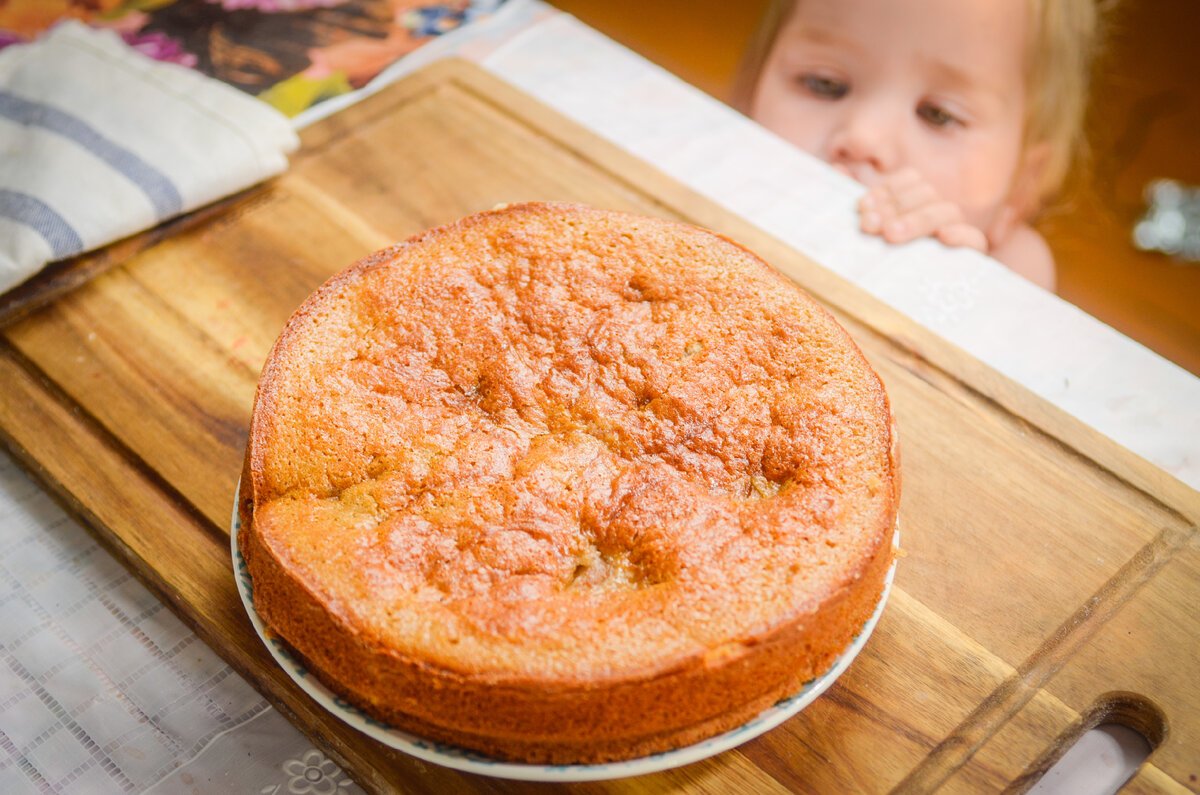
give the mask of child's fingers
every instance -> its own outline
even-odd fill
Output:
[[[860,223],[860,227],[863,232],[869,234],[881,234],[885,216],[884,211],[875,204],[867,203],[865,199],[859,203]],[[891,217],[890,213],[885,217]]]
[[[967,223],[957,223],[947,225],[938,229],[935,236],[948,246],[972,248],[985,253],[989,250],[989,243],[983,231]]]
[[[905,213],[897,213],[892,218],[883,217],[881,235],[890,243],[903,243],[921,237],[934,235],[940,228],[961,223],[961,211],[956,204],[948,202],[934,202]]]
[[[934,187],[914,169],[907,168],[884,176],[880,182],[873,186],[863,198],[863,202],[871,209],[878,209],[886,215],[889,209],[899,213],[906,213],[925,205],[938,201],[939,197]]]
[[[911,183],[907,183],[890,186],[891,203],[897,213],[901,215],[907,214],[936,203],[940,203],[940,198],[934,187],[924,180]]]
[[[895,216],[911,212],[923,206],[940,201],[935,189],[915,169],[907,168],[897,172],[886,175],[866,192],[860,200],[858,207],[864,222],[863,230],[872,233],[879,233],[882,225]]]
[[[896,212],[895,207],[891,200],[890,192],[880,186],[871,189],[859,200],[858,207],[862,231],[871,234],[880,234],[884,223],[895,216]]]
[[[922,184],[929,184],[919,171],[912,167],[906,167],[897,171],[884,175],[877,186],[886,188],[895,194],[902,193]]]
[[[914,169],[907,168],[886,176],[866,192],[859,202],[860,226],[863,232],[878,235],[893,244],[905,243],[921,237],[932,236],[951,246],[964,246],[987,252],[988,243],[982,231],[966,223],[961,209],[957,204],[941,200],[933,186]]]
[[[902,196],[929,184],[915,169],[906,168],[896,172],[882,175],[868,185],[869,189],[862,200],[869,204],[881,204],[890,202],[894,203],[897,197]]]

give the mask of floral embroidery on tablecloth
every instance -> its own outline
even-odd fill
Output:
[[[289,777],[286,784],[269,785],[260,790],[261,795],[278,795],[285,791],[291,795],[334,795],[338,792],[348,790],[352,785],[351,779],[346,776],[335,763],[318,750],[312,748],[301,757],[285,761],[281,766],[282,773]],[[280,788],[286,786],[286,791]]]

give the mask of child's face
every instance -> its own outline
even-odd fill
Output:
[[[1024,63],[1026,3],[1013,0],[801,0],[781,31],[758,83],[751,114],[765,126],[869,186],[882,175],[907,166],[915,168],[945,199],[961,205],[967,221],[988,233],[1003,215],[1022,162],[1023,121],[1025,114]]]

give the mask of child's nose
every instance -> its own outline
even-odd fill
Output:
[[[884,119],[885,115],[867,108],[850,111],[831,137],[829,158],[832,163],[850,166],[868,166],[881,174],[889,172],[898,167],[895,137],[900,133],[895,127],[895,120]]]

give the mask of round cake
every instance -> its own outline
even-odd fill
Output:
[[[368,257],[326,282],[291,318],[265,363],[255,401],[240,496],[240,546],[252,575],[254,608],[326,684],[373,717],[416,734],[508,760],[565,764],[633,758],[690,744],[738,725],[827,670],[873,613],[890,566],[899,492],[896,437],[888,399],[879,379],[843,328],[805,293],[737,243],[694,226],[574,205],[534,203],[504,206],[425,233]]]

